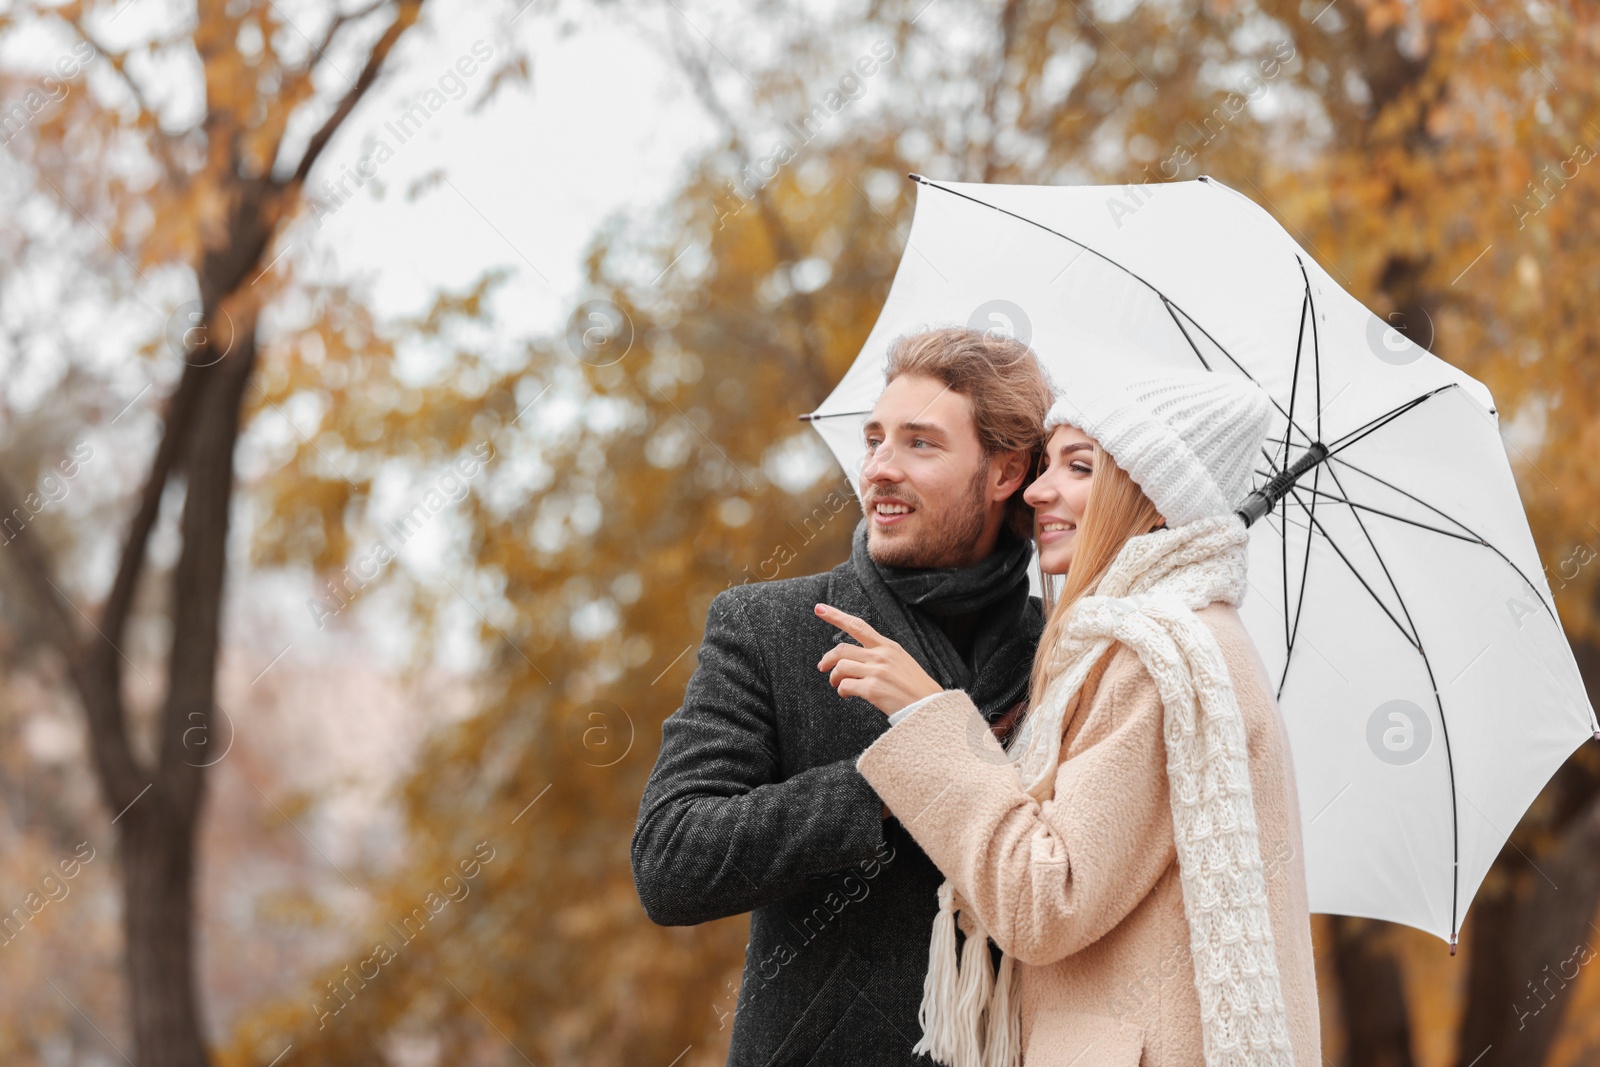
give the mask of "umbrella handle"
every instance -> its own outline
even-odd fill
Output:
[[[1263,488],[1253,491],[1236,512],[1243,520],[1247,528],[1273,508],[1286,494],[1299,477],[1326,458],[1330,453],[1322,442],[1313,442],[1291,467],[1274,476]]]

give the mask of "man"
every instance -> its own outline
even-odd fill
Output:
[[[855,769],[855,758],[888,727],[884,715],[862,698],[840,698],[817,663],[844,635],[814,614],[820,602],[857,616],[906,648],[943,687],[965,689],[1002,736],[1025,706],[1028,676],[1042,624],[1040,601],[1027,593],[1033,519],[1020,492],[1029,479],[1053,393],[1042,368],[1025,344],[951,327],[902,338],[890,349],[884,389],[864,427],[866,452],[859,485],[865,515],[856,529],[851,558],[823,574],[730,587],[712,599],[698,664],[679,709],[664,722],[662,747],[642,798],[631,853],[636,888],[649,917],[661,925],[688,925],[752,911],[744,973],[734,1020],[728,1067],[843,1064],[894,1067],[931,1062],[910,1052],[922,1033],[917,1020],[941,875]]]

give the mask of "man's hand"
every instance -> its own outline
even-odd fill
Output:
[[[817,615],[855,638],[860,646],[842,642],[824,654],[817,668],[829,673],[829,680],[841,697],[860,696],[887,714],[892,714],[916,700],[944,691],[902,646],[878,633],[864,620],[825,604],[816,604]]]

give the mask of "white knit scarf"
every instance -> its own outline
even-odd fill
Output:
[[[1027,792],[1040,801],[1051,798],[1060,757],[1065,711],[1092,668],[1115,641],[1133,648],[1157,685],[1161,701],[1174,834],[1201,1016],[1205,1067],[1294,1067],[1270,921],[1242,717],[1219,645],[1211,631],[1192,611],[1218,600],[1238,606],[1246,591],[1248,533],[1241,517],[1213,516],[1130,538],[1095,588],[1074,605],[1064,636],[1050,654],[1050,682],[1008,749]],[[964,944],[957,974],[953,888],[947,880],[940,887],[919,1021],[925,1032],[914,1049],[952,1067],[1017,1067],[1021,1057],[1020,1008],[1013,959],[1003,954],[997,976],[991,970],[986,931],[970,909],[966,915],[976,932]]]

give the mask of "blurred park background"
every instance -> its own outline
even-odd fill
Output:
[[[0,1006],[0,1061],[8,1065],[721,1065],[743,959],[746,919],[673,929],[652,926],[635,898],[627,847],[664,718],[678,705],[712,595],[731,584],[823,570],[844,558],[858,511],[832,458],[802,422],[857,354],[901,256],[915,196],[907,171],[957,181],[1135,184],[1212,175],[1267,207],[1343,285],[1408,337],[1487,383],[1561,615],[1591,686],[1600,678],[1600,259],[1600,7],[1587,0],[620,0],[457,0],[16,2],[0,4]],[[1563,1067],[1600,1062],[1600,926],[1600,746],[1586,746],[1548,783],[1468,911],[1458,956],[1426,933],[1358,919],[1315,917],[1327,1063],[1352,1067]]]

